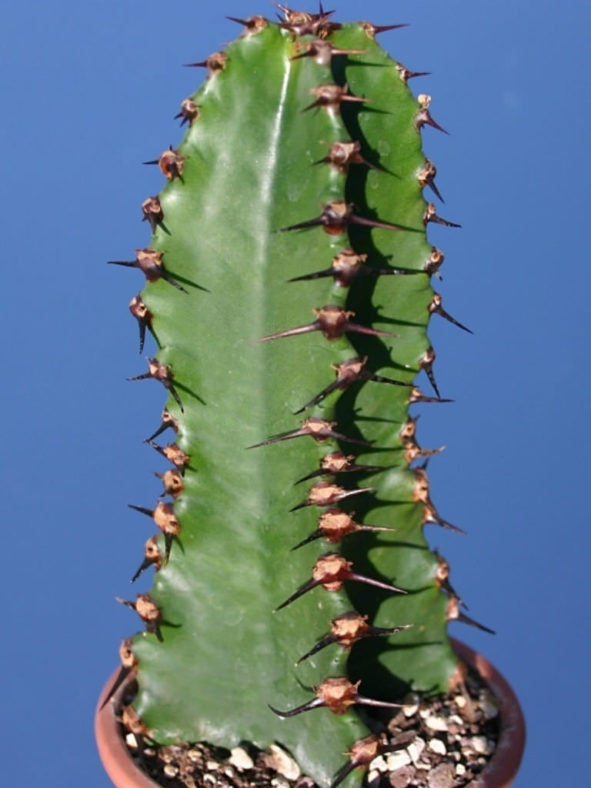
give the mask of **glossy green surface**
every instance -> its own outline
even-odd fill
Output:
[[[352,743],[368,731],[353,711],[339,717],[324,708],[281,721],[267,707],[289,709],[313,699],[311,688],[328,676],[351,674],[366,696],[393,700],[404,688],[443,689],[455,663],[445,635],[445,598],[433,584],[436,561],[422,537],[421,505],[411,503],[414,475],[404,459],[399,434],[407,415],[408,389],[369,381],[332,395],[314,409],[295,417],[294,412],[335,379],[331,366],[359,354],[369,356],[369,371],[408,382],[415,378],[419,356],[427,349],[427,306],[432,296],[428,275],[420,272],[431,251],[422,221],[425,204],[415,175],[425,159],[413,120],[418,107],[387,55],[357,26],[347,26],[332,36],[335,45],[365,50],[366,54],[349,58],[333,57],[334,77],[357,95],[371,97],[371,104],[345,106],[342,116],[318,109],[302,112],[314,99],[309,89],[333,81],[330,71],[308,58],[289,60],[295,50],[291,36],[274,25],[230,44],[226,69],[208,79],[195,98],[201,112],[177,150],[185,157],[183,177],[167,184],[160,196],[167,229],[157,228],[151,246],[164,252],[165,269],[189,291],[187,295],[161,280],[147,285],[142,295],[154,317],[152,326],[159,345],[158,359],[171,367],[184,414],[171,397],[166,405],[179,421],[178,443],[192,458],[175,511],[182,525],[181,538],[173,543],[169,563],[156,573],[152,595],[163,612],[162,643],[152,634],[137,635],[132,646],[140,662],[136,708],[159,742],[203,739],[229,747],[247,739],[263,747],[276,740],[292,752],[304,770],[322,784],[329,784]],[[318,540],[292,553],[289,549],[316,529],[320,510],[309,507],[291,513],[313,482],[294,486],[298,479],[317,468],[320,456],[339,447],[333,441],[317,444],[308,436],[247,450],[272,435],[295,430],[308,415],[337,420],[339,432],[372,442],[372,450],[341,444],[358,462],[389,466],[383,473],[338,475],[336,482],[345,487],[374,486],[376,493],[343,502],[342,509],[355,512],[357,522],[397,527],[396,534],[353,534],[341,546],[356,571],[411,590],[405,597],[347,582],[339,593],[316,588],[276,614],[272,611],[310,577],[313,563],[321,553],[342,549]],[[412,623],[414,628],[391,639],[369,639],[355,646],[347,669],[347,653],[333,644],[295,668],[295,662],[328,630],[331,617],[354,607],[380,627]],[[357,323],[400,334],[397,339],[351,335],[330,342],[317,332],[260,343],[260,337],[314,321],[311,309],[346,302]],[[419,272],[408,276],[358,277],[348,291],[327,278],[287,284],[288,279],[329,267],[333,256],[349,245],[368,256],[370,267],[400,267]],[[411,228],[401,232],[353,227],[349,235],[328,235],[320,226],[283,233],[281,228],[317,217],[326,202],[345,199],[355,204],[355,213]],[[352,164],[348,177],[325,164],[313,164],[324,157],[332,140],[361,139],[363,155],[382,170]]]

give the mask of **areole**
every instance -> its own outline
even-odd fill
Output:
[[[510,788],[516,776],[523,754],[526,736],[524,716],[517,698],[508,682],[488,660],[464,644],[454,639],[453,646],[460,659],[476,669],[500,703],[501,729],[495,752],[480,776],[464,788]],[[115,713],[117,701],[123,689],[123,685],[108,703],[103,704],[111,689],[116,674],[112,675],[100,694],[95,717],[95,734],[99,753],[105,770],[117,788],[160,788],[157,784],[137,767],[122,737]]]

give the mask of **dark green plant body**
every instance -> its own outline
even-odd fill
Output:
[[[426,219],[434,220],[422,191],[430,179],[419,128],[430,121],[427,98],[418,103],[406,85],[405,72],[376,44],[370,27],[359,24],[319,28],[333,47],[362,53],[332,55],[323,66],[306,50],[318,36],[299,36],[274,24],[252,24],[253,29],[231,44],[198,93],[183,111],[189,128],[179,148],[159,159],[169,181],[159,196],[163,217],[152,213],[154,262],[149,282],[131,312],[154,334],[159,350],[150,372],[170,389],[168,407],[179,433],[165,433],[191,459],[162,479],[175,507],[159,506],[153,516],[168,535],[153,543],[149,560],[157,570],[150,595],[162,617],[131,643],[139,690],[133,706],[158,743],[205,740],[230,747],[245,739],[264,747],[275,740],[289,749],[311,777],[327,785],[343,764],[345,752],[369,731],[352,707],[343,715],[321,707],[282,721],[269,707],[287,711],[315,699],[314,690],[328,676],[360,681],[359,695],[382,701],[398,701],[406,690],[444,691],[457,664],[445,633],[450,604],[440,559],[429,550],[423,534],[424,521],[442,524],[429,496],[408,404],[428,398],[411,385],[423,366],[431,374],[427,326],[431,311],[439,311],[429,279],[442,258],[427,240]],[[329,630],[332,618],[353,610],[368,616],[368,625],[384,628],[413,625],[390,637],[366,637],[348,650],[333,642],[295,666]],[[337,552],[353,563],[348,571],[409,593],[347,580],[347,571],[332,579],[340,589],[312,588],[280,610],[275,610],[311,577],[316,559]],[[290,550],[318,529],[320,516],[338,517],[336,510],[350,514],[355,523],[397,530],[353,532],[334,545],[320,538]],[[333,451],[353,456],[351,464],[381,468],[301,479],[317,469],[322,458]],[[309,418],[334,422],[332,430],[348,438],[317,441],[307,434],[258,446],[271,437],[300,430]],[[370,273],[290,281],[328,268],[342,253]],[[332,143],[361,143],[351,162],[325,162]],[[318,86],[348,85],[342,101],[324,107]],[[291,509],[306,500],[311,487],[313,495],[332,494],[329,505]],[[317,329],[277,339],[258,340],[308,323]],[[350,491],[373,488],[349,497],[316,484],[325,481]],[[349,204],[349,221],[331,216]],[[286,229],[322,217],[322,224]],[[341,385],[320,398],[336,377]]]

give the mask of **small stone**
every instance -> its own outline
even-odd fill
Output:
[[[455,773],[457,777],[463,777],[466,771],[466,767],[461,763],[458,763],[455,768]]]
[[[206,769],[209,771],[216,771],[218,770],[220,765],[217,761],[209,760],[207,761],[206,762]]]
[[[407,751],[413,763],[417,763],[420,757],[424,750],[426,745],[425,741],[422,738],[418,737],[408,746]]]
[[[213,774],[209,773],[205,773],[203,776],[203,781],[206,782],[214,784],[216,783],[216,778]]]
[[[288,780],[282,775],[278,774],[278,775],[274,777],[271,781],[271,785],[275,788],[290,788],[290,784]]]
[[[405,696],[403,701],[403,705],[402,710],[406,718],[408,718],[414,715],[418,711],[419,707],[419,696],[415,693],[410,693]]]
[[[428,749],[433,752],[439,755],[444,755],[447,753],[447,749],[444,743],[441,739],[436,738],[432,738],[428,743]]]
[[[455,782],[454,775],[454,768],[449,764],[445,763],[441,763],[429,773],[428,782],[429,788],[452,788]]]
[[[379,772],[383,772],[387,771],[389,767],[386,765],[386,761],[384,760],[383,756],[379,755],[370,762],[369,768],[372,770],[376,770]]]
[[[178,767],[168,762],[163,768],[163,772],[167,777],[172,778],[176,777],[179,771]]]
[[[235,776],[235,772],[234,768],[230,765],[226,765],[228,766],[224,766],[222,770],[224,774],[228,777],[232,778]]]
[[[411,757],[406,750],[398,750],[387,755],[386,761],[388,770],[393,772],[411,763]]]
[[[194,763],[198,763],[201,760],[202,756],[199,750],[193,749],[192,749],[187,752],[187,756],[190,761]]]
[[[483,713],[486,719],[492,719],[498,716],[499,712],[498,706],[493,696],[489,693],[485,691],[482,694],[479,704],[479,706]]]
[[[484,736],[474,736],[468,741],[469,745],[477,754],[482,755],[490,755],[494,750],[494,743],[490,740],[489,740]]]
[[[379,780],[380,778],[380,774],[377,770],[371,769],[368,772],[368,783],[373,783],[374,780]]]
[[[255,768],[254,767],[254,762],[246,750],[241,747],[236,747],[231,750],[231,756],[227,761],[241,771]]]
[[[267,765],[289,780],[297,780],[301,774],[300,768],[293,758],[292,758],[282,748],[275,744],[271,744],[268,748],[272,758],[267,759]]]
[[[132,749],[136,749],[137,747],[137,740],[134,734],[132,733],[128,733],[125,738],[126,745],[130,748]]]
[[[460,708],[460,709],[465,707],[466,705],[466,698],[462,695],[458,695],[453,698],[454,703]]]
[[[443,716],[430,716],[425,719],[425,724],[430,730],[435,731],[443,732],[448,730],[448,725],[447,721]]]
[[[390,783],[393,788],[407,788],[407,786],[411,785],[416,774],[416,770],[411,766],[405,766],[390,774]]]

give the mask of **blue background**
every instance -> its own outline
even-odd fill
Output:
[[[128,501],[148,503],[154,499],[153,455],[140,441],[157,423],[163,400],[160,386],[126,383],[125,377],[145,371],[137,350],[137,328],[126,307],[141,277],[105,265],[106,259],[125,258],[148,241],[148,228],[140,223],[140,201],[160,188],[160,174],[139,164],[181,138],[174,115],[201,75],[179,64],[199,60],[240,32],[224,15],[273,14],[266,0],[228,0],[214,4],[183,0],[121,0],[117,2],[28,0],[3,6],[1,73],[2,332],[3,562],[0,741],[4,785],[108,788],[91,738],[93,709],[100,687],[116,663],[116,646],[137,624],[131,613],[111,600],[126,595],[147,534],[142,519],[125,508]],[[456,405],[424,408],[419,438],[424,446],[448,445],[447,451],[430,465],[433,497],[442,515],[470,531],[465,538],[430,529],[431,540],[452,562],[452,580],[477,619],[499,630],[495,638],[457,624],[451,630],[490,657],[516,687],[528,718],[529,742],[517,788],[583,785],[588,778],[589,686],[589,582],[590,535],[588,489],[589,249],[585,235],[589,212],[589,118],[588,42],[591,5],[573,0],[399,0],[339,2],[340,19],[365,17],[376,23],[411,22],[412,27],[382,35],[381,42],[409,68],[434,72],[412,84],[415,91],[433,94],[432,114],[452,135],[424,130],[426,151],[439,167],[438,184],[446,200],[444,216],[464,225],[461,231],[432,227],[430,239],[447,252],[440,291],[447,309],[476,332],[472,338],[435,316],[431,333],[438,356],[436,372],[442,394],[456,398]]]

